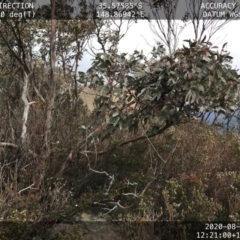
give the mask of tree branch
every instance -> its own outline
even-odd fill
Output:
[[[18,194],[20,194],[24,191],[28,189],[39,189],[37,188],[33,188],[34,184],[34,183],[29,186],[19,191],[18,190]]]
[[[147,135],[148,134],[146,134],[133,138],[120,142],[113,144],[113,146],[106,150],[101,151],[97,152],[98,155],[102,155],[107,153],[113,149],[113,148],[117,147],[121,147],[130,143],[132,143],[140,140],[147,139],[154,137],[161,134],[165,131],[170,127],[173,125],[171,123],[167,123],[164,127],[160,129],[155,133]],[[88,151],[87,150],[79,152],[86,155],[87,154],[96,154],[96,151]]]
[[[121,142],[118,144],[116,145],[120,146],[127,145],[125,144],[131,143],[144,139],[151,138],[163,133],[165,131],[171,126],[173,125],[171,124],[167,124],[162,128],[160,129],[155,133],[148,135],[145,134],[138,137],[134,138]]]
[[[21,147],[20,146],[12,143],[2,142],[0,142],[0,147],[6,147],[13,148],[17,149]],[[37,157],[38,156],[35,152],[30,149],[27,149],[27,152],[34,157]]]
[[[24,147],[26,147],[27,139],[27,121],[29,112],[30,104],[34,102],[29,103],[27,97],[28,86],[29,78],[28,74],[24,71],[24,84],[23,88],[22,97],[21,97],[24,104],[23,122],[22,129],[21,137],[22,141],[22,145],[23,143]]]

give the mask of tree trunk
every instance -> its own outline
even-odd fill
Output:
[[[51,27],[50,46],[50,52],[51,70],[50,83],[49,100],[47,110],[46,124],[45,137],[45,144],[47,149],[49,149],[49,142],[50,134],[52,123],[52,115],[54,107],[55,101],[56,82],[55,67],[56,62],[55,49],[56,28],[55,11],[55,0],[51,0]]]
[[[27,95],[28,91],[28,87],[29,79],[30,74],[27,74],[24,70],[24,84],[22,93],[22,97],[21,97],[24,104],[23,120],[22,127],[21,139],[23,147],[26,149],[27,145],[27,123],[29,112],[30,105],[35,102],[28,102]]]

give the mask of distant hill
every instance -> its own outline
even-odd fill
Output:
[[[93,111],[95,107],[94,104],[94,100],[96,96],[96,92],[94,89],[87,87],[86,87],[81,91],[80,96],[81,98],[88,108],[91,113]],[[229,127],[231,127],[235,125],[235,131],[240,131],[238,124],[237,117],[239,113],[237,110],[229,123]],[[219,123],[223,124],[223,126],[220,131],[226,130],[227,128],[227,123],[228,121],[222,113],[219,117],[218,117],[216,122]],[[215,113],[213,111],[208,118],[209,119],[204,118],[207,123],[207,124],[212,125],[213,121],[215,117]],[[207,117],[208,113],[206,113],[206,115]]]
[[[87,106],[91,113],[94,109],[94,100],[96,96],[96,92],[92,89],[88,87],[86,87],[81,91],[80,96],[83,101]]]

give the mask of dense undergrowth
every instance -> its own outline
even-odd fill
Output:
[[[99,158],[96,168],[103,169],[107,172],[115,175],[115,181],[108,193],[107,198],[115,202],[121,200],[122,205],[127,207],[133,205],[133,207],[124,212],[119,208],[119,214],[134,219],[157,220],[206,221],[239,221],[239,189],[240,183],[239,160],[240,147],[238,137],[228,133],[221,134],[212,127],[202,123],[193,122],[178,127],[174,127],[164,134],[152,140],[151,143],[146,140],[127,146],[122,149],[116,149],[108,155]],[[107,202],[102,196],[106,192],[106,188],[109,186],[107,177],[96,174],[89,182],[88,188],[83,195],[85,194],[96,202],[100,201]],[[127,195],[127,193],[135,193],[135,197],[131,194]],[[118,211],[112,211],[113,216]]]
[[[240,199],[239,195],[240,181],[239,161],[240,151],[240,144],[238,136],[231,133],[219,133],[214,127],[195,121],[168,129],[165,133],[152,139],[147,139],[123,146],[113,148],[108,152],[102,155],[94,154],[94,144],[99,150],[104,150],[117,139],[124,138],[128,133],[117,131],[112,133],[111,137],[100,144],[92,141],[93,153],[87,153],[81,148],[86,138],[86,127],[88,122],[93,120],[80,101],[73,103],[66,101],[66,107],[63,103],[56,113],[57,121],[53,128],[52,149],[51,154],[45,157],[37,147],[37,136],[32,134],[32,147],[36,142],[34,150],[40,155],[36,158],[30,157],[19,150],[1,149],[0,220],[5,224],[0,231],[4,239],[31,239],[35,236],[45,237],[49,234],[45,229],[50,229],[55,222],[73,221],[75,215],[85,212],[93,214],[110,215],[112,219],[138,222],[153,221],[240,221]],[[31,188],[23,190],[37,179],[40,183]],[[40,127],[36,126],[35,132],[37,135]],[[99,120],[92,124],[99,125]],[[42,111],[40,105],[38,111]],[[36,120],[32,115],[32,121]]]

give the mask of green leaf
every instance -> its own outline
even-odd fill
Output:
[[[198,67],[197,66],[196,71],[199,73],[203,72],[202,71],[202,69]]]
[[[198,42],[194,42],[190,44],[190,47],[195,47],[197,43]]]
[[[186,95],[185,98],[185,102],[189,102],[189,100],[192,94],[192,90],[189,90]]]
[[[199,96],[200,99],[203,104],[205,104],[205,98],[203,96]]]
[[[137,97],[141,96],[145,91],[146,93],[147,88],[143,88],[139,94],[138,93]]]
[[[220,78],[223,83],[226,84],[226,80],[221,76]]]
[[[135,72],[137,71],[133,72],[133,73],[136,78],[143,78],[141,77],[145,76],[145,72],[141,71],[143,72]]]
[[[206,39],[206,35],[205,35],[202,40],[201,43],[204,43]]]
[[[234,106],[230,106],[230,110],[232,111],[236,111],[238,108],[235,104]]]
[[[220,78],[222,75],[220,71],[218,69],[217,71],[217,76]]]
[[[226,48],[225,47],[228,43],[227,42],[223,44],[222,49]]]
[[[127,98],[127,102],[130,102],[132,100],[133,96],[131,95]]]
[[[204,86],[200,84],[198,84],[197,87],[198,91],[204,92]]]
[[[208,83],[209,87],[210,87],[214,79],[212,75],[209,75],[209,85]]]
[[[196,96],[197,96],[195,91],[193,91],[191,97],[191,103],[194,103],[196,100]]]
[[[228,59],[232,59],[234,58],[228,55],[224,57]]]
[[[85,74],[85,72],[79,71],[78,72],[79,76],[84,76]]]
[[[120,119],[120,117],[118,116],[116,117],[110,117],[109,122],[111,124],[115,127],[118,123]]]
[[[112,117],[115,117],[119,115],[119,114],[118,110],[116,113],[115,111],[112,115]]]
[[[120,92],[121,94],[121,88],[119,87],[115,87],[112,92],[115,93],[119,94]]]
[[[201,106],[199,110],[201,113],[204,112],[205,112],[205,107],[203,106]]]

